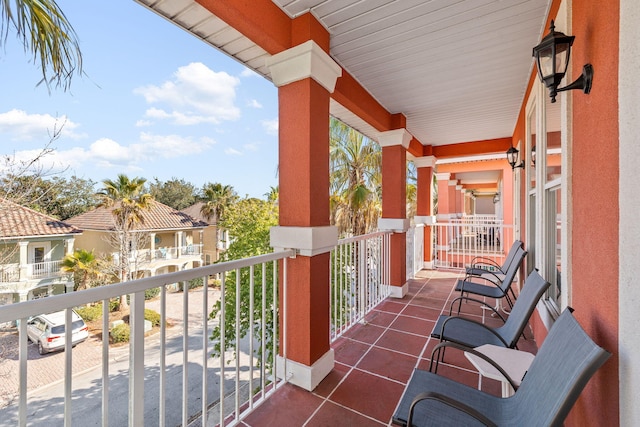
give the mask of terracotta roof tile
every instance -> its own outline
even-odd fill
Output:
[[[4,238],[9,238],[35,236],[65,235],[83,232],[81,230],[68,223],[60,221],[54,218],[3,199],[0,203],[0,236]]]
[[[204,202],[198,202],[180,211],[198,220],[206,223],[210,225],[214,225],[213,218],[210,222],[201,212],[201,207],[205,204]]]
[[[153,201],[152,207],[148,210],[143,210],[142,214],[143,218],[143,222],[134,224],[134,230],[147,231],[170,229],[202,228],[207,227],[207,223],[196,219],[183,212],[178,211],[157,201]],[[114,225],[112,212],[113,208],[108,208],[100,207],[74,217],[67,220],[67,222],[81,229],[88,230],[96,230],[109,231],[114,229]]]

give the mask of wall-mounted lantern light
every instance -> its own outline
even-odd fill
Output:
[[[519,165],[518,163],[517,165],[519,150],[512,146],[507,150],[506,154],[508,162],[512,168],[513,171],[516,168],[524,168],[524,161],[521,161]]]
[[[535,167],[536,163],[536,146],[534,145],[531,150],[531,162],[533,167]]]
[[[593,68],[591,64],[584,65],[582,75],[574,82],[562,88],[558,88],[558,86],[565,75],[569,61],[571,49],[575,36],[568,36],[561,32],[556,32],[553,19],[550,26],[550,33],[543,38],[540,44],[533,48],[533,56],[535,57],[539,76],[541,80],[549,90],[552,104],[556,101],[557,92],[575,89],[581,89],[586,94],[590,93],[593,77]]]
[[[498,193],[494,194],[494,195],[492,200],[494,204],[497,204],[500,200],[500,195],[501,194]]]

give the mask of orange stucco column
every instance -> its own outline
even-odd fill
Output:
[[[382,216],[379,220],[378,227],[381,231],[394,231],[391,236],[390,261],[390,274],[391,296],[401,298],[405,296],[409,288],[406,282],[406,232],[409,226],[409,221],[406,217],[406,151],[412,138],[411,134],[404,129],[399,129],[380,133],[379,142],[382,148]]]
[[[286,323],[281,337],[286,337],[286,342],[282,342],[279,362],[287,371],[280,370],[292,383],[311,391],[333,369],[334,359],[329,343],[329,252],[337,242],[337,229],[329,225],[329,98],[341,69],[316,42],[309,41],[271,57],[268,62],[274,83],[279,89],[279,226],[271,229],[271,245],[277,250],[281,248],[296,249],[299,255],[287,262],[286,283],[280,282],[281,310],[286,310]],[[286,301],[282,300],[286,286]]]
[[[432,225],[435,221],[433,214],[433,201],[432,186],[434,170],[436,159],[432,156],[426,156],[414,159],[414,163],[417,169],[417,205],[415,221],[416,224],[424,224],[423,234],[424,232],[424,268],[433,268],[433,232]]]

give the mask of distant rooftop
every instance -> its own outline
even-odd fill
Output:
[[[195,218],[183,212],[174,209],[157,201],[153,201],[151,208],[142,212],[143,222],[135,223],[133,229],[139,231],[169,230],[191,228],[203,228],[208,226],[208,223]],[[112,212],[113,208],[108,208],[100,207],[66,220],[67,222],[83,230],[108,231],[115,230]]]
[[[208,224],[209,225],[215,225],[215,218],[208,219],[201,213],[201,209],[206,204],[203,202],[198,202],[180,211],[190,216]]]
[[[77,234],[83,231],[66,222],[63,222],[47,215],[17,204],[7,200],[2,200],[0,203],[0,237],[5,238],[30,237]]]

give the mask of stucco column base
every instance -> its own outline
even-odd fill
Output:
[[[330,373],[334,366],[334,350],[331,349],[317,360],[312,366],[308,366],[295,361],[286,359],[279,355],[277,356],[276,363],[277,375],[279,379],[286,379],[290,383],[300,387],[308,391],[313,391],[322,380]]]
[[[390,288],[390,295],[388,295],[392,298],[400,298],[400,299],[407,295],[408,291],[408,283],[406,283],[401,286],[395,286],[391,285]]]

